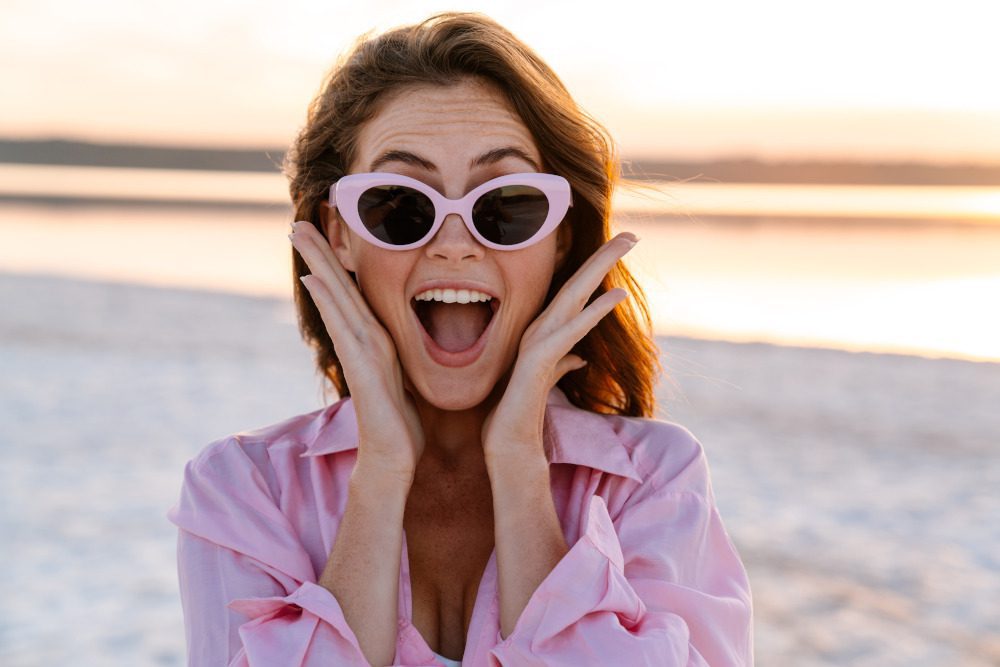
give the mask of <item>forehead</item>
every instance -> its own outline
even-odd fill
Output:
[[[352,171],[365,170],[382,155],[390,151],[404,151],[419,155],[440,169],[450,165],[456,166],[464,161],[466,165],[480,155],[502,148],[515,148],[529,156],[540,166],[542,160],[532,135],[502,94],[493,84],[473,79],[468,79],[449,85],[422,85],[404,88],[384,100],[375,116],[363,125],[359,134]]]

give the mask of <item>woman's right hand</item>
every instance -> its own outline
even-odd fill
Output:
[[[365,471],[366,478],[374,475],[388,483],[405,483],[408,489],[424,447],[424,434],[413,399],[404,387],[402,370],[393,339],[372,312],[352,277],[343,267],[326,240],[311,222],[293,222],[290,240],[312,272],[301,279],[317,307],[332,341],[349,387],[358,422],[359,446],[357,467]]]

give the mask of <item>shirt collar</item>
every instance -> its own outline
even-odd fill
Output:
[[[553,388],[548,396],[543,443],[549,463],[581,465],[642,482],[641,477],[635,467],[628,451],[613,428],[610,417],[583,410],[573,405],[559,388]],[[356,449],[358,445],[358,431],[355,411],[349,397],[320,411],[302,435],[306,449],[301,456],[321,456]]]

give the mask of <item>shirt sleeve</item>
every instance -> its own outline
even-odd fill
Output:
[[[334,596],[326,589],[311,582],[293,583],[291,592],[254,560],[181,530],[178,539],[178,559],[182,601],[188,650],[188,663],[191,667],[267,665],[305,666],[334,664],[368,666],[367,662]]]
[[[369,665],[333,594],[316,584],[305,552],[296,553],[297,537],[271,499],[260,473],[241,452],[231,449],[188,465],[179,504],[168,515],[179,527],[177,550],[180,590],[188,649],[190,667],[251,666]]]
[[[639,493],[623,507],[614,523],[601,496],[591,497],[585,532],[536,590],[506,640],[498,633],[498,644],[490,655],[494,665],[556,665],[611,664],[720,667],[753,664],[751,600],[745,570],[708,495],[687,491],[662,490]]]

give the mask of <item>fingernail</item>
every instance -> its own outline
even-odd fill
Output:
[[[294,232],[289,234],[288,233],[288,237],[290,241],[294,242],[293,236]]]
[[[634,234],[630,232],[624,232],[621,236],[631,243],[631,245],[635,245],[640,239]]]

